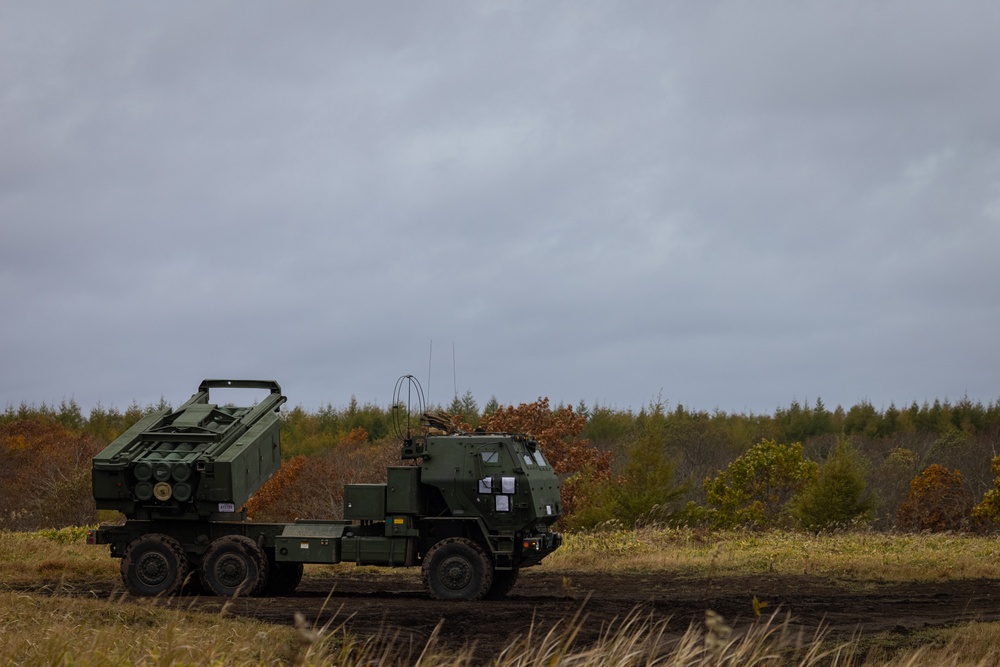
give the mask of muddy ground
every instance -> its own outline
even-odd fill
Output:
[[[442,602],[429,599],[413,570],[394,574],[357,572],[306,577],[293,597],[230,600],[229,612],[280,624],[292,624],[295,612],[302,613],[310,624],[323,625],[335,617],[334,626],[343,623],[356,634],[390,630],[422,647],[440,622],[440,642],[446,646],[460,646],[475,641],[477,657],[487,661],[515,637],[526,634],[533,623],[536,633],[573,617],[582,607],[584,618],[578,641],[586,644],[595,641],[606,626],[638,609],[657,620],[670,618],[670,627],[680,635],[692,622],[702,623],[707,608],[719,613],[737,629],[754,620],[753,597],[768,604],[765,614],[777,609],[790,615],[792,624],[811,632],[825,624],[831,638],[869,637],[882,633],[879,644],[912,645],[915,631],[973,621],[1000,621],[1000,580],[965,580],[922,583],[836,581],[808,576],[763,575],[754,577],[684,578],[667,575],[639,574],[553,573],[542,569],[525,572],[504,601]],[[208,611],[220,611],[226,600],[204,596],[184,599],[179,604]]]

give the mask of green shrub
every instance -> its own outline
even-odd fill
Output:
[[[40,536],[61,544],[77,543],[85,541],[89,527],[85,526],[73,526],[57,529],[41,529],[35,533]]]
[[[841,440],[832,454],[820,468],[817,474],[790,503],[789,512],[800,526],[808,530],[818,531],[847,526],[862,521],[871,520],[872,502],[866,493],[866,471],[864,463],[848,442]]]
[[[566,520],[567,527],[590,529],[611,520],[627,527],[634,527],[641,524],[660,524],[671,520],[675,512],[672,505],[688,488],[675,482],[675,463],[666,452],[666,418],[662,403],[655,403],[639,414],[634,430],[624,447],[624,463],[617,477],[596,483],[578,493],[578,503],[575,513]]]
[[[786,503],[817,475],[818,464],[804,459],[802,443],[786,445],[765,439],[735,460],[715,478],[706,480],[705,487],[708,502],[715,507],[716,522],[722,527],[749,526],[761,528],[778,526],[783,518]]]

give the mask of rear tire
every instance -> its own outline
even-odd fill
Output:
[[[441,600],[478,600],[483,598],[493,583],[494,571],[489,558],[478,544],[466,538],[453,537],[440,541],[429,549],[423,560],[422,576],[425,587],[433,598]]]
[[[218,538],[209,547],[202,559],[199,569],[200,578],[205,588],[213,594],[224,597],[245,597],[261,595],[267,583],[268,561],[265,552],[254,540],[241,535],[231,535]]]
[[[179,593],[188,573],[188,561],[183,549],[177,540],[166,535],[153,533],[142,536],[130,543],[126,549],[120,564],[121,576],[124,584],[131,594],[138,596],[170,596]]]

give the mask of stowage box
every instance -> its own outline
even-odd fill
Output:
[[[376,520],[381,521],[385,519],[386,497],[387,484],[346,484],[344,488],[344,520]]]
[[[386,509],[387,514],[422,514],[421,492],[419,487],[420,481],[420,468],[413,466],[396,466],[387,468]]]

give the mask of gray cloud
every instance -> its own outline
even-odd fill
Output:
[[[947,397],[994,401],[999,358],[992,334],[1000,323],[997,250],[1000,245],[1000,48],[995,45],[1000,13],[991,3],[969,1],[946,6],[931,2],[634,4],[618,8],[601,3],[351,4],[175,3],[164,5],[38,3],[0,8],[0,349],[0,404],[77,401],[84,406],[184,399],[204,376],[265,377],[279,379],[294,406],[345,405],[350,397],[386,403],[396,376],[410,371],[429,384],[432,401],[448,403],[455,389],[514,403],[538,397],[638,408],[656,397],[702,409],[769,411],[792,400],[888,404]]]

